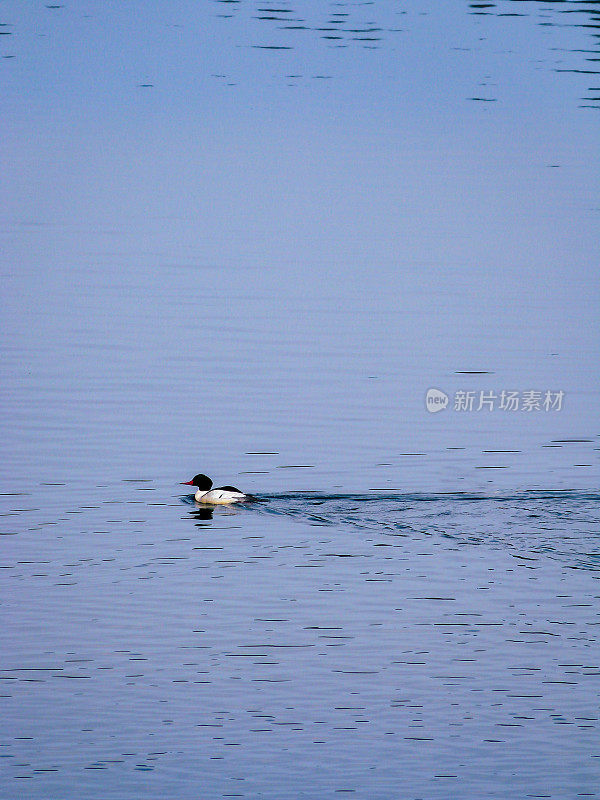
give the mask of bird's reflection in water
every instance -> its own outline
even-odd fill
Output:
[[[232,505],[223,505],[195,504],[195,509],[190,512],[190,516],[201,521],[212,520],[215,512],[216,512],[220,515],[236,515],[240,513],[236,507]]]

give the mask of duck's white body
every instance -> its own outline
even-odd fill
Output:
[[[216,488],[206,492],[200,489],[196,491],[194,498],[197,503],[210,504],[226,504],[243,501],[243,500],[247,499],[247,495],[239,491],[233,491],[223,488],[224,489]]]

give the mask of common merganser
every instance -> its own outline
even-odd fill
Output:
[[[190,481],[182,482],[182,485],[196,486],[197,490],[194,496],[195,502],[206,504],[227,504],[252,499],[252,496],[244,493],[232,486],[223,486],[212,489],[213,483],[209,477],[203,474],[197,474]]]

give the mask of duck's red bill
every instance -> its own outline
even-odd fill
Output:
[[[187,485],[194,486],[193,481],[189,481],[187,482],[181,482],[180,486],[181,485]]]

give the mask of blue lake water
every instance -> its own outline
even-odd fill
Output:
[[[2,439],[0,514],[0,797],[323,798],[348,793],[364,798],[600,797],[598,579],[600,566],[598,320],[600,50],[596,4],[573,2],[417,3],[267,2],[21,4],[0,4],[0,81],[3,88],[0,241],[2,287]],[[230,508],[199,508],[178,484],[199,472],[254,493],[258,501]]]

